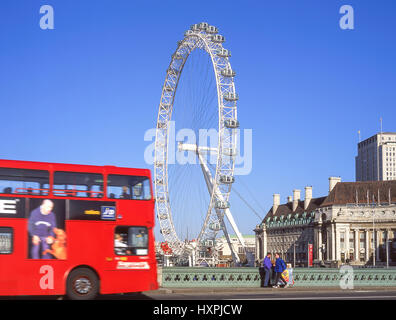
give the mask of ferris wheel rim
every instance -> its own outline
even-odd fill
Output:
[[[218,196],[215,191],[219,188],[222,174],[233,179],[235,162],[236,138],[235,130],[230,130],[227,143],[224,143],[225,120],[229,119],[237,123],[237,114],[236,99],[233,104],[224,105],[225,93],[230,97],[236,97],[234,78],[235,74],[231,76],[229,81],[224,82],[223,70],[232,70],[228,56],[222,57],[216,55],[219,51],[223,52],[222,42],[218,43],[214,41],[213,35],[202,30],[196,31],[188,30],[185,35],[184,39],[178,42],[178,46],[173,55],[168,67],[162,91],[157,120],[154,163],[154,181],[157,216],[160,223],[161,232],[164,238],[170,245],[175,254],[181,254],[185,248],[185,244],[178,237],[174,226],[171,206],[169,200],[168,169],[169,123],[172,117],[174,101],[181,74],[190,54],[199,47],[203,47],[210,56],[216,81],[218,117],[218,146],[216,166],[209,206],[206,215],[205,221],[198,236],[198,241],[204,236],[209,222],[217,219],[210,216],[214,208],[214,201]],[[231,184],[222,187],[221,193],[223,198],[228,201],[231,190]],[[224,146],[229,146],[230,153],[227,165],[223,165],[223,158]],[[182,62],[177,69],[172,69],[172,65],[179,65],[174,61],[181,58],[182,54]],[[216,209],[218,223],[221,218],[222,209]]]

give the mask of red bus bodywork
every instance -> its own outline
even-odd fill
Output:
[[[64,295],[66,291],[66,284],[67,278],[71,271],[79,267],[87,267],[96,273],[100,282],[100,294],[107,294],[133,292],[138,292],[158,289],[154,240],[154,199],[144,200],[138,200],[110,199],[105,191],[102,198],[78,198],[66,196],[55,196],[53,192],[53,182],[54,172],[74,172],[103,174],[104,191],[107,187],[107,175],[112,174],[121,175],[144,176],[150,178],[150,189],[152,189],[150,169],[135,169],[111,166],[100,166],[65,164],[4,160],[0,160],[0,168],[13,168],[37,170],[45,170],[49,172],[49,195],[16,194],[6,195],[0,193],[0,200],[5,197],[22,199],[26,203],[34,198],[55,200],[60,199],[66,201],[66,208],[70,202],[76,200],[83,201],[89,205],[89,201],[100,202],[114,202],[116,209],[116,219],[109,221],[101,221],[65,219],[65,228],[67,235],[67,256],[66,260],[50,259],[34,259],[28,258],[29,242],[27,229],[28,225],[28,218],[0,217],[0,227],[8,227],[13,229],[13,248],[11,254],[0,254],[0,295]],[[146,226],[148,231],[148,250],[147,255],[116,255],[114,249],[114,231],[117,226]],[[47,273],[48,267],[53,270],[53,284],[47,278],[52,275]]]

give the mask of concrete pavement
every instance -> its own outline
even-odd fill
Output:
[[[353,289],[344,290],[337,287],[317,288],[290,287],[288,288],[281,288],[277,289],[273,288],[160,288],[160,290],[144,292],[144,296],[149,299],[158,300],[250,300],[351,300],[355,300],[370,299],[368,300],[396,299],[396,287],[357,287]]]

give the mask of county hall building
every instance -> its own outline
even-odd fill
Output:
[[[273,205],[260,225],[255,227],[256,249],[257,261],[261,261],[267,252],[275,253],[279,252],[286,261],[297,266],[306,266],[308,262],[308,245],[313,244],[313,265],[339,265],[343,263],[349,263],[353,265],[361,265],[372,264],[374,259],[376,265],[396,264],[396,180],[376,181],[341,182],[341,178],[332,176],[329,180],[329,195],[317,198],[312,197],[312,187],[305,187],[305,198],[301,199],[299,190],[293,190],[293,197],[289,196],[286,203],[280,203],[280,194],[273,194]]]

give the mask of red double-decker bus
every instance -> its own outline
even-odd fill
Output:
[[[154,204],[150,171],[146,169],[135,169],[110,166],[99,166],[0,160],[0,295],[66,295],[72,299],[92,299],[98,294],[137,292],[158,289],[154,242]]]

